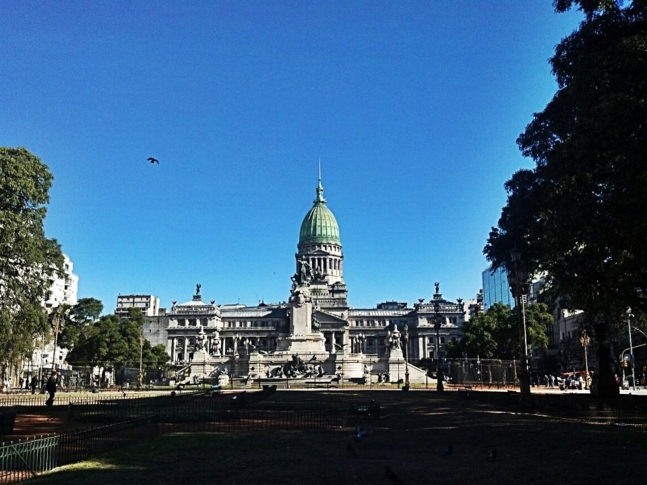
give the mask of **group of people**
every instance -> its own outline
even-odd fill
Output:
[[[542,384],[548,388],[559,388],[560,390],[577,389],[587,389],[590,385],[590,375],[586,380],[583,373],[575,373],[573,374],[558,375],[554,374],[545,374],[540,383],[540,376],[537,374],[533,374],[531,382],[533,386],[537,387]]]
[[[51,374],[45,383],[44,389],[49,395],[49,396],[45,404],[52,407],[58,386],[58,372],[52,369]],[[19,382],[19,389],[30,389],[32,394],[36,394],[36,390],[39,386],[39,380],[37,376],[33,376],[28,382],[26,379],[21,378]],[[11,382],[7,379],[2,380],[2,391],[8,394],[11,390]]]

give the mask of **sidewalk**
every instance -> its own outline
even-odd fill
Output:
[[[561,390],[557,387],[552,388],[541,386],[537,387],[531,387],[531,394],[553,394],[557,395],[562,394],[590,394],[590,390],[581,390],[575,389]],[[631,388],[627,390],[622,388],[620,391],[620,395],[636,395],[647,396],[647,386],[637,386],[635,391]],[[474,387],[472,391],[502,392],[506,392],[510,391],[515,392],[519,392],[518,388],[503,389]]]

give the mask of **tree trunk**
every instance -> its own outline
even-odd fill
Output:
[[[611,363],[610,343],[606,339],[606,332],[603,322],[594,326],[597,344],[597,360],[596,373],[593,379],[593,383],[591,387],[591,394],[600,397],[614,397],[620,395],[620,388],[616,380],[615,374],[612,370]]]

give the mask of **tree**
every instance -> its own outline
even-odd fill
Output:
[[[445,353],[448,359],[458,359],[462,357],[464,352],[461,346],[459,340],[458,342],[454,336],[446,343],[445,349]]]
[[[472,356],[478,355],[482,358],[511,359],[520,359],[522,346],[518,338],[518,327],[517,314],[507,305],[500,303],[495,303],[484,312],[479,313],[464,324],[464,336],[461,342],[461,346],[465,352]],[[539,303],[525,307],[526,326],[529,346],[542,350],[546,350],[548,341],[547,334],[548,325],[552,324],[553,318],[545,304]]]
[[[63,270],[63,258],[59,244],[53,239],[46,238],[43,224],[46,215],[50,189],[53,178],[46,165],[24,148],[10,148],[0,147],[0,354],[5,364],[9,362],[16,363],[21,359],[32,354],[35,336],[47,331],[47,314],[42,303],[46,300],[52,277]]]
[[[554,321],[553,315],[550,311],[548,306],[544,303],[537,303],[525,307],[525,313],[526,325],[528,336],[528,344],[536,348],[541,351],[546,351],[548,347],[548,330],[552,325]]]
[[[474,356],[478,355],[482,358],[510,358],[514,348],[515,335],[514,316],[509,306],[500,303],[496,303],[484,312],[479,313],[463,324],[464,336],[461,342],[462,346],[469,356]]]
[[[68,363],[78,366],[100,367],[104,369],[113,369],[117,372],[125,366],[138,361],[139,355],[139,345],[137,336],[133,341],[132,334],[138,335],[137,330],[133,331],[137,324],[128,319],[122,319],[115,315],[102,316],[92,325],[87,339],[81,341],[68,353],[67,358]]]
[[[77,304],[72,307],[70,311],[71,315],[62,331],[59,340],[60,346],[71,350],[79,341],[83,341],[88,338],[91,330],[91,324],[98,319],[103,309],[103,305],[100,300],[93,298],[83,298],[78,300]]]
[[[103,304],[99,299],[91,298],[85,298],[79,299],[73,309],[73,313],[75,321],[87,323],[92,322],[99,318],[103,310]]]
[[[62,343],[59,339],[59,335],[61,334],[71,321],[72,306],[68,304],[63,303],[51,309],[48,318],[54,338],[54,344],[53,369],[58,365],[59,359],[58,351],[57,350],[59,346],[62,347]]]
[[[647,214],[640,210],[647,202],[647,81],[647,2],[634,0],[626,9],[609,0],[556,0],[557,11],[564,11],[576,5],[585,13],[586,19],[574,33],[562,40],[550,62],[558,84],[558,91],[542,112],[534,114],[533,119],[517,141],[523,154],[536,162],[535,169],[518,171],[506,184],[508,199],[497,227],[492,229],[484,252],[493,265],[511,269],[509,252],[515,246],[519,249],[530,272],[546,274],[549,289],[557,296],[567,297],[572,309],[584,310],[588,324],[594,328],[598,347],[597,392],[604,396],[618,393],[611,369],[607,334],[612,322],[622,318],[627,307],[643,312],[647,310]]]
[[[115,315],[102,316],[97,320],[88,324],[84,333],[87,336],[79,339],[74,347],[68,354],[67,359],[68,363],[77,366],[97,366],[106,369],[112,369],[117,373],[125,367],[138,367],[140,360],[140,352],[145,369],[162,369],[170,359],[163,345],[152,347],[148,341],[144,339],[141,346],[142,329],[145,319],[140,309],[130,309],[127,318],[121,318]]]
[[[145,369],[166,369],[170,360],[170,355],[166,352],[166,348],[162,343],[152,347],[148,341],[145,341],[144,346],[144,352],[143,361]]]

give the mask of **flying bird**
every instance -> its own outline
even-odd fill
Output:
[[[443,457],[448,457],[452,455],[453,453],[453,448],[452,444],[449,444],[442,454]]]
[[[355,433],[354,439],[356,442],[360,442],[363,438],[367,437],[373,434],[373,429],[369,429],[365,430],[361,427],[359,421],[356,425],[356,435]]]
[[[497,449],[493,449],[488,451],[487,461],[494,461],[497,457]]]
[[[387,465],[385,468],[385,473],[388,478],[392,481],[396,483],[403,483],[403,482]]]
[[[150,157],[147,159],[150,163],[154,164],[155,163],[159,164],[159,162],[156,158],[152,157]]]

